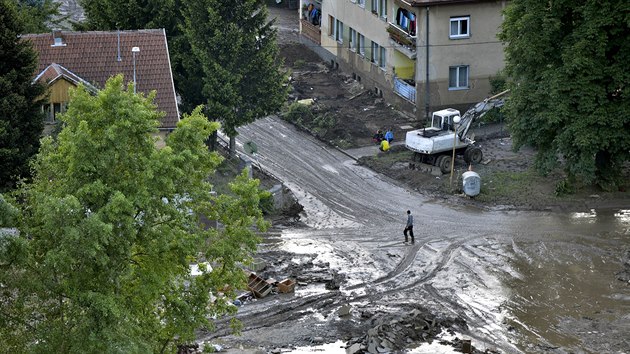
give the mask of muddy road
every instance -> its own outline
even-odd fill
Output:
[[[419,193],[403,189],[390,180],[358,165],[346,153],[325,145],[277,118],[269,117],[239,129],[238,146],[251,140],[257,144],[258,152],[254,158],[262,168],[287,184],[305,208],[302,220],[307,227],[277,227],[267,237],[260,254],[270,262],[270,277],[293,276],[302,281],[294,294],[280,294],[248,303],[238,309],[245,328],[239,338],[220,332],[204,337],[233,347],[258,348],[293,348],[321,342],[337,344],[342,347],[385,319],[403,318],[418,306],[441,319],[464,320],[466,324],[449,327],[459,338],[464,335],[470,337],[476,349],[482,351],[542,353],[623,353],[630,348],[630,283],[619,280],[617,274],[623,270],[624,250],[630,248],[630,210],[595,210],[585,213],[490,211],[431,200]],[[415,217],[416,244],[406,246],[402,234],[408,208]],[[396,349],[421,353],[423,346],[417,341]],[[339,317],[337,311],[347,304],[352,309],[349,316]],[[338,286],[328,287],[332,280]]]

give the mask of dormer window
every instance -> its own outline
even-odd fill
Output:
[[[63,46],[67,45],[63,42],[63,38],[60,30],[53,30],[53,39],[54,41],[52,45],[51,46],[55,47],[59,46]]]

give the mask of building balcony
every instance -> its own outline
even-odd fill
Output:
[[[404,80],[394,76],[394,92],[408,101],[415,104],[416,102],[416,91],[415,82],[413,86],[410,82],[406,82],[410,80]]]
[[[314,25],[307,20],[301,18],[302,30],[301,34],[305,37],[317,44],[321,46],[321,28],[318,26]]]
[[[416,36],[411,36],[404,30],[398,26],[390,22],[387,31],[389,33],[390,41],[394,48],[412,60],[416,60]]]

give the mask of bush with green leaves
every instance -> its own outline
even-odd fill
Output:
[[[19,230],[18,236],[0,237],[0,340],[3,352],[20,353],[175,353],[178,345],[194,342],[196,330],[215,328],[211,318],[236,313],[231,301],[246,280],[240,264],[250,258],[259,240],[255,231],[267,228],[259,207],[262,195],[258,188],[259,182],[241,174],[230,185],[230,193],[212,195],[211,177],[221,158],[207,149],[204,141],[219,125],[208,121],[199,108],[182,118],[177,127],[167,138],[165,147],[157,149],[155,135],[161,115],[153,103],[154,95],[134,94],[132,86],[124,87],[122,75],[108,80],[105,88],[94,96],[81,86],[72,93],[67,112],[60,119],[66,124],[55,140],[46,137],[34,164],[33,182],[23,186],[5,200],[0,199],[0,211],[11,211],[13,217],[0,219],[2,226]],[[220,228],[204,228],[201,217],[219,222]],[[191,263],[200,263],[201,274],[191,273]]]

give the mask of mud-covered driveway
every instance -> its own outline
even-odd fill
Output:
[[[486,211],[431,201],[421,194],[403,189],[390,180],[360,166],[343,152],[325,145],[276,118],[265,118],[239,130],[239,145],[252,140],[258,147],[256,159],[264,169],[286,183],[304,207],[303,221],[308,227],[285,227],[272,231],[261,249],[282,258],[274,266],[289,273],[288,265],[303,262],[306,254],[310,265],[329,268],[339,279],[338,289],[313,282],[299,286],[295,294],[275,296],[249,303],[238,309],[245,328],[241,337],[228,336],[221,339],[233,346],[239,343],[245,347],[288,348],[315,342],[339,342],[337,347],[357,342],[359,337],[385,321],[407,318],[413,309],[421,307],[441,319],[455,320],[452,328],[459,336],[468,335],[478,351],[489,349],[500,352],[553,352],[622,353],[630,349],[630,284],[617,279],[616,273],[622,271],[624,250],[630,247],[630,210],[594,210],[588,213],[565,213]],[[402,233],[408,208],[415,217],[416,244],[406,246]],[[393,351],[414,349],[423,353],[420,342],[407,340]],[[344,305],[350,305],[351,315],[339,317],[337,312]],[[225,333],[220,331],[204,339],[216,340]]]

